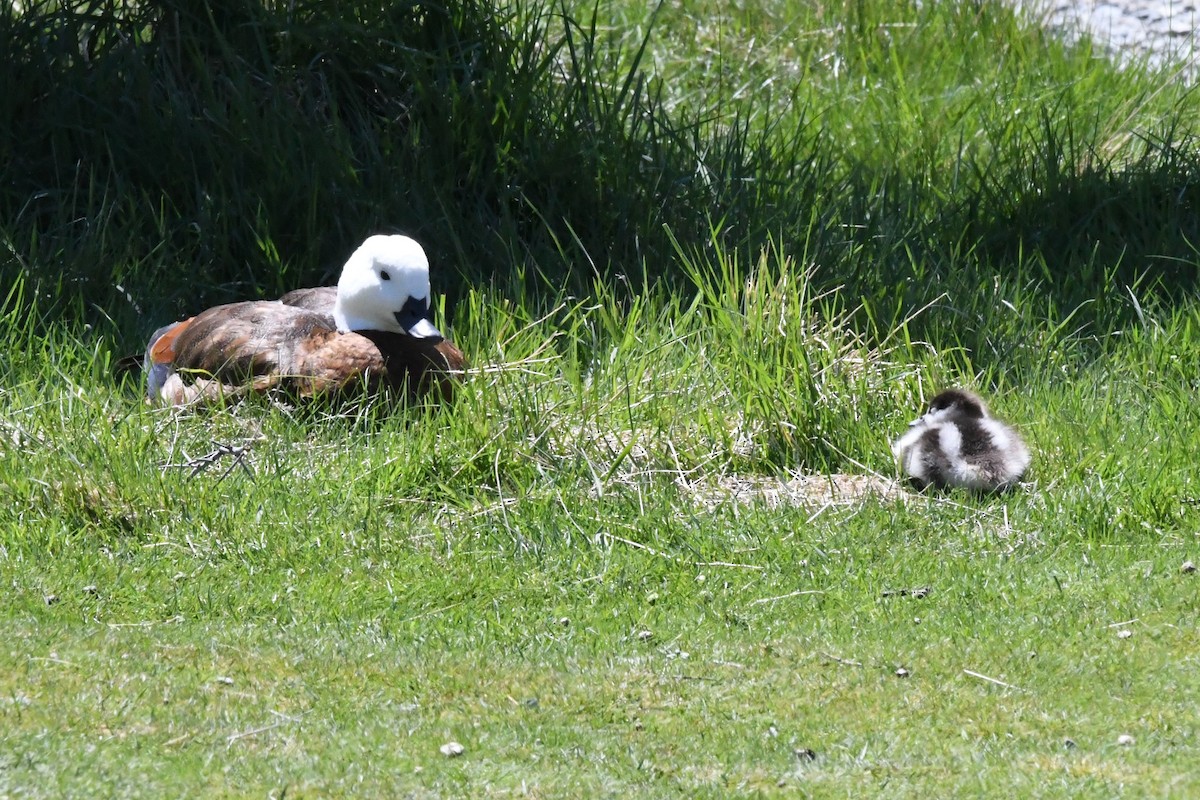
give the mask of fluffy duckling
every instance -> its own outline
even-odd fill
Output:
[[[892,444],[892,449],[903,471],[916,489],[961,487],[983,493],[1003,491],[1013,487],[1025,473],[1031,461],[1030,451],[1014,429],[989,415],[987,407],[979,396],[963,389],[948,389],[939,393],[931,400],[926,414],[910,423],[909,430]]]
[[[430,291],[428,260],[421,246],[406,235],[378,235],[369,237],[346,261],[337,286],[291,292],[280,301],[248,301],[214,307],[186,320],[159,329],[152,335],[144,361],[149,402],[178,405],[219,397],[236,397],[247,390],[261,393],[278,387],[300,398],[350,395],[389,386],[402,389],[414,397],[436,390],[446,399],[451,394],[455,374],[464,369],[464,355],[428,320]]]

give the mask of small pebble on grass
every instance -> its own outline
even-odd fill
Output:
[[[1117,632],[1117,637],[1121,639],[1125,639],[1130,638],[1133,634],[1132,630],[1128,629],[1122,629]]]
[[[1183,562],[1180,569],[1182,573],[1187,574],[1195,573],[1197,568],[1195,563],[1190,560]]]
[[[1117,744],[1123,746],[1132,746],[1135,742],[1134,737],[1128,734],[1121,734],[1117,739]]]
[[[463,745],[455,741],[450,741],[440,746],[440,753],[448,758],[454,758],[462,755],[466,751]]]

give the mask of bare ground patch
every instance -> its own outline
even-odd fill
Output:
[[[897,480],[880,476],[845,473],[819,474],[792,473],[789,477],[732,474],[720,476],[710,483],[680,481],[681,488],[690,493],[697,503],[711,509],[726,503],[745,505],[763,505],[770,508],[793,506],[820,508],[833,505],[854,505],[872,498],[887,499],[904,494]]]

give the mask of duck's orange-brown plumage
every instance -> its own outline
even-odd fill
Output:
[[[279,302],[261,301],[237,303],[215,307],[168,329],[152,345],[148,354],[152,364],[167,365],[179,378],[163,383],[162,400],[175,405],[218,395],[235,396],[248,389],[259,392],[277,388],[299,397],[360,393],[387,387],[404,390],[412,397],[432,392],[448,400],[456,377],[466,365],[462,352],[445,338],[436,343],[393,332],[378,331],[338,332],[329,316]]]
[[[218,396],[235,397],[248,390],[258,392],[279,389],[299,398],[351,396],[386,388],[402,390],[412,397],[430,395],[448,400],[466,361],[460,349],[439,334],[423,338],[395,331],[373,330],[339,331],[335,318],[338,287],[324,287],[290,292],[279,301],[248,301],[213,307],[191,318],[159,330],[151,340],[146,356],[147,388],[150,401],[182,404]]]

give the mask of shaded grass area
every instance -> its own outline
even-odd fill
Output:
[[[644,9],[612,1],[595,5],[394,5],[264,4],[248,0],[142,5],[96,1],[34,4],[0,13],[0,55],[4,57],[0,213],[8,280],[21,273],[62,301],[56,315],[97,324],[126,351],[163,320],[218,301],[265,295],[331,278],[352,247],[372,230],[404,230],[425,242],[452,313],[468,286],[491,285],[550,309],[564,292],[587,292],[596,275],[687,286],[675,254],[704,261],[722,251],[753,253],[770,243],[816,271],[821,286],[845,285],[865,302],[860,324],[884,336],[912,310],[949,291],[955,314],[927,313],[920,322],[931,336],[963,335],[970,350],[984,350],[989,304],[974,299],[992,279],[1045,292],[1062,315],[1124,283],[1173,297],[1192,288],[1196,269],[1194,108],[1189,87],[1102,64],[1085,44],[1068,51],[1000,6],[918,7],[907,3],[839,4],[814,8],[755,2],[733,12],[699,0]],[[1130,306],[1090,304],[1082,320],[1104,330],[1129,319]]]
[[[496,12],[489,3],[371,5],[231,2],[130,5],[121,2],[35,3],[0,17],[0,50],[6,58],[3,215],[11,262],[5,274],[26,272],[71,296],[86,296],[106,309],[123,306],[120,283],[136,305],[158,314],[181,313],[214,300],[280,291],[334,272],[354,244],[373,230],[399,228],[423,240],[438,266],[438,287],[455,295],[464,283],[536,281],[540,269],[555,288],[574,273],[575,286],[590,284],[594,270],[626,269],[667,256],[664,223],[686,241],[708,230],[704,209],[742,176],[731,161],[711,183],[696,175],[697,122],[689,115],[667,116],[657,84],[633,67],[614,84],[593,32],[549,4]],[[40,276],[29,263],[61,263],[62,276]]]

